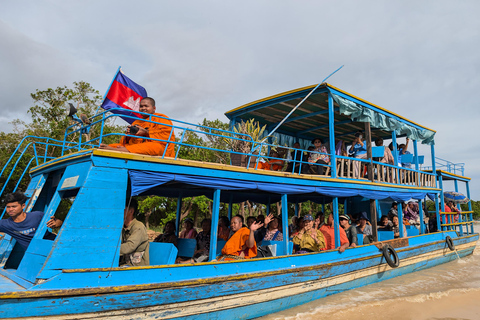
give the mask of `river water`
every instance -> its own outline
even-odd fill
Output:
[[[297,320],[316,319],[341,320],[364,319],[372,320],[395,319],[433,319],[437,320],[456,319],[480,319],[480,241],[479,241],[473,255],[435,267],[341,293],[308,303],[301,306],[260,318],[266,320]],[[477,224],[476,229],[480,229]]]

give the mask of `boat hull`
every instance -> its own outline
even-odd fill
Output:
[[[344,258],[337,251],[269,259],[257,259],[247,262],[242,269],[257,269],[257,271],[238,274],[236,267],[242,263],[229,263],[234,274],[184,281],[121,286],[101,286],[62,290],[48,289],[47,283],[37,286],[38,290],[31,290],[9,294],[5,293],[0,296],[0,318],[5,319],[34,318],[43,319],[172,319],[178,318],[213,319],[253,318],[293,307],[330,295],[435,266],[472,254],[478,239],[478,234],[453,239],[457,250],[450,251],[442,239],[453,232],[419,236],[411,240],[412,244],[407,247],[397,248],[400,264],[399,268],[390,268],[378,249],[372,245],[346,250],[350,258]],[[108,271],[74,272],[64,274],[56,281],[72,281],[80,274],[87,285],[96,277],[106,277]],[[154,269],[143,270],[145,276],[161,272],[177,272],[171,276],[177,278],[179,273],[193,271],[184,267],[177,267],[170,270]],[[257,267],[263,264],[277,262],[281,268],[277,270],[270,269],[263,271]],[[222,274],[221,263],[211,263],[203,267],[219,269]],[[123,277],[140,276],[140,269],[135,273],[124,272]],[[111,272],[110,277],[115,278],[114,273],[123,272],[116,270]]]

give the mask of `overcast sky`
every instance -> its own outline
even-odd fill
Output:
[[[346,66],[328,81],[333,85],[437,131],[436,140],[436,156],[447,160],[465,163],[465,174],[473,179],[471,187],[473,199],[480,200],[480,144],[478,140],[480,107],[477,98],[480,87],[480,1],[197,1],[0,1],[0,123],[2,131],[9,132],[11,119],[28,117],[25,112],[32,104],[30,93],[83,80],[90,83],[103,94],[110,83],[118,66],[132,79],[146,88],[148,93],[157,100],[157,110],[179,120],[197,123],[204,118],[227,121],[224,112],[257,99],[288,90],[317,83],[342,64]],[[430,148],[421,148],[420,153],[430,156]]]

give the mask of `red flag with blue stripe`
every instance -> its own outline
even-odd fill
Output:
[[[140,102],[143,98],[147,97],[147,93],[145,89],[130,79],[120,71],[119,71],[115,77],[109,89],[101,106],[104,110],[116,109],[120,108],[124,110],[111,110],[112,113],[117,114],[131,116],[129,117],[121,117],[127,122],[131,123],[141,117],[137,112],[139,111]]]

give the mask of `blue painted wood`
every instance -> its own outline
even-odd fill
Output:
[[[16,240],[6,233],[3,238],[0,242],[0,268],[3,268],[6,262],[9,257],[16,242]]]
[[[213,208],[212,213],[211,229],[211,233],[210,237],[211,237],[209,252],[209,261],[214,260],[216,257],[217,247],[216,249],[217,243],[216,239],[217,239],[219,215],[220,201],[220,190],[216,189],[214,192],[212,208]]]
[[[217,243],[217,248],[216,252],[217,256],[222,254],[221,253],[221,252],[223,248],[226,243],[226,241],[224,240],[218,240]]]
[[[415,228],[410,228],[412,229],[407,229],[407,236],[409,237],[419,235],[419,230]]]
[[[261,244],[262,246],[275,245],[276,245],[276,256],[280,256],[287,255],[287,254],[291,255],[293,251],[293,242],[291,241],[288,242],[288,253],[286,253],[283,249],[283,241],[275,241],[263,240]]]
[[[333,197],[332,200],[333,213],[334,223],[335,246],[337,248],[339,248],[341,244],[340,239],[340,233],[339,228],[341,228],[341,226],[339,224],[339,220],[338,201],[338,197]]]
[[[193,257],[196,247],[197,243],[195,239],[186,239],[180,238],[177,240],[178,256],[185,257]]]
[[[177,248],[173,244],[169,243],[151,242],[149,245],[149,253],[150,265],[163,265],[174,264],[178,253]],[[183,239],[178,239],[181,240]]]
[[[363,234],[357,234],[358,245],[363,245]]]
[[[331,93],[329,91],[328,96],[328,112],[329,118],[328,116],[329,130],[329,142],[330,148],[329,153],[330,151],[331,169],[331,174],[332,178],[337,178],[336,154],[335,149],[336,146],[335,141],[335,132],[334,127],[335,123],[334,104],[333,98]]]
[[[392,231],[384,231],[379,229],[377,235],[378,233],[378,240],[380,241],[384,241],[394,239],[394,232]]]
[[[289,239],[288,230],[288,205],[287,194],[282,194],[281,199],[282,209],[281,207],[282,213],[282,219],[283,239],[283,252],[288,252],[289,248],[289,244],[288,237]]]
[[[372,158],[383,158],[384,154],[385,148],[384,146],[372,146]]]

